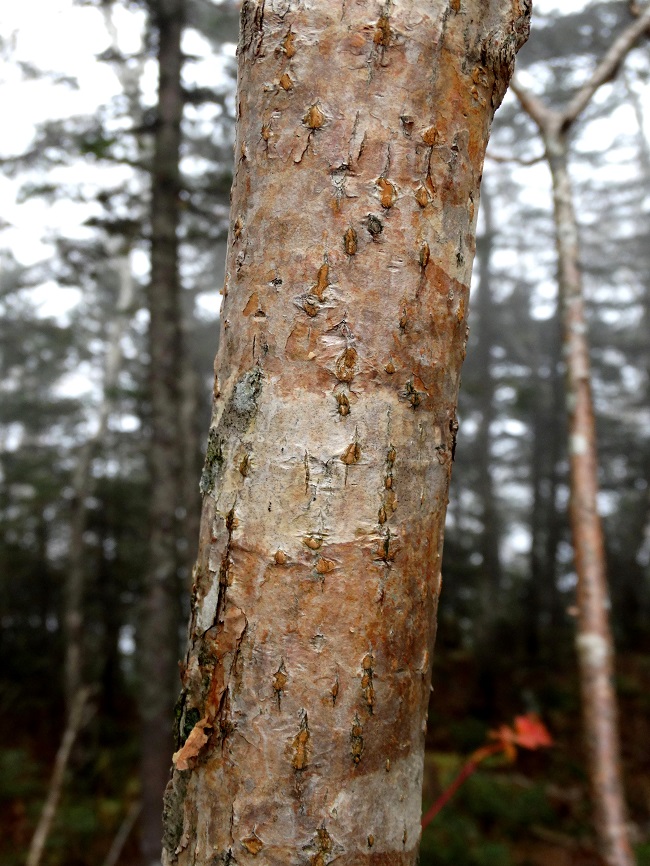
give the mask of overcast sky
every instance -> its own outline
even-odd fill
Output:
[[[96,56],[109,47],[110,41],[102,14],[96,7],[74,5],[73,0],[21,0],[0,4],[0,31],[5,41],[0,63],[0,115],[4,120],[0,137],[0,156],[7,156],[25,151],[33,137],[35,126],[39,121],[93,113],[99,105],[106,104],[120,92],[120,85],[111,67],[96,60]],[[25,178],[13,180],[0,175],[0,225],[7,224],[0,232],[0,249],[10,250],[21,264],[30,265],[47,257],[52,251],[46,239],[57,234],[82,238],[89,231],[82,224],[93,212],[93,205],[62,201],[50,206],[37,197],[19,203],[19,189]],[[192,80],[212,83],[223,75],[223,64],[211,54],[209,45],[195,31],[187,31],[184,44],[184,51],[206,59],[187,68]],[[124,10],[116,3],[113,8],[114,23],[119,36],[119,47],[126,54],[139,49],[144,19],[143,13]],[[28,63],[40,70],[77,79],[78,87],[55,83],[53,78],[26,80],[17,62]],[[100,186],[106,176],[99,177],[97,164],[82,166],[78,160],[73,170],[75,183]],[[538,12],[568,11],[588,5],[582,0],[536,0],[535,7]],[[152,103],[155,99],[156,69],[153,60],[147,67],[143,80],[144,96]],[[42,313],[49,314],[53,305],[61,309],[62,297],[53,298],[49,286],[42,293]],[[545,184],[544,169],[528,173],[532,196]],[[620,128],[620,118],[604,124],[600,132],[601,145]],[[126,179],[129,170],[114,166],[101,169],[104,173],[111,172],[113,182],[123,173]],[[70,179],[70,170],[57,169],[52,180],[63,182]],[[135,258],[134,266],[141,274],[147,268],[146,260]]]

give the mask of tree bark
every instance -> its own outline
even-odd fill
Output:
[[[570,476],[570,516],[577,582],[578,622],[576,641],[578,653],[588,767],[594,806],[594,824],[602,855],[608,866],[632,866],[634,859],[630,843],[621,771],[616,695],[613,687],[614,647],[609,621],[609,606],[602,525],[598,510],[598,459],[582,276],[580,267],[578,226],[568,168],[568,137],[572,127],[600,87],[615,75],[625,57],[643,33],[650,29],[650,7],[646,7],[641,16],[617,37],[590,77],[562,111],[554,111],[515,82],[512,87],[522,106],[539,128],[545,147],[545,155],[551,172],[558,262],[558,282],[563,351],[565,357]]]
[[[109,325],[102,383],[103,393],[95,421],[95,431],[86,441],[80,450],[73,478],[73,495],[70,524],[69,559],[65,585],[65,601],[64,616],[65,638],[64,686],[68,716],[77,699],[77,694],[84,681],[83,611],[86,565],[84,538],[87,520],[87,502],[95,487],[95,479],[92,473],[92,464],[98,447],[105,437],[110,417],[114,407],[114,396],[122,363],[122,351],[121,344],[131,316],[134,299],[134,287],[128,250],[114,259],[119,281],[119,291],[114,319]]]
[[[239,57],[238,124],[232,215],[213,414],[202,481],[204,504],[173,776],[166,793],[164,864],[414,864],[418,853],[424,739],[445,511],[456,435],[456,399],[467,334],[467,306],[481,171],[491,118],[505,91],[516,50],[527,36],[529,3],[408,0],[376,4],[247,0],[243,5]]]
[[[476,619],[475,640],[482,703],[490,712],[492,708],[496,673],[491,650],[495,643],[499,609],[495,602],[502,584],[502,571],[500,549],[501,536],[500,517],[496,500],[491,466],[492,426],[495,417],[494,396],[495,385],[492,372],[491,351],[494,344],[494,301],[492,285],[493,253],[495,230],[491,198],[484,189],[481,196],[481,211],[485,230],[478,240],[478,292],[474,308],[478,315],[478,333],[473,360],[479,370],[477,405],[480,413],[480,420],[476,436],[477,492],[480,500],[482,525],[479,548],[482,558],[478,596],[479,611]]]
[[[181,83],[182,58],[180,44],[184,18],[184,0],[157,0],[151,3],[151,13],[158,40],[159,88],[152,175],[151,230],[151,278],[149,287],[150,419],[150,444],[151,500],[149,556],[142,621],[139,638],[141,682],[142,776],[141,850],[145,866],[160,862],[161,804],[168,773],[168,755],[173,741],[171,727],[178,672],[178,533],[177,510],[181,507],[182,445],[180,434],[182,349],[178,252],[179,194],[180,186],[179,163],[183,95]]]
[[[578,633],[576,639],[578,653],[585,731],[595,808],[594,820],[604,857],[611,866],[625,866],[634,862],[628,835],[621,771],[616,697],[613,685],[613,643],[609,621],[609,608],[602,523],[598,511],[598,463],[589,356],[579,253],[577,224],[567,166],[566,137],[559,135],[545,139],[552,176],[558,258],[561,313],[566,369],[570,480],[570,515],[576,572],[578,576]]]

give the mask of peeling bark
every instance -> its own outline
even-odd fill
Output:
[[[455,407],[467,335],[467,307],[481,172],[491,120],[507,86],[515,51],[527,35],[529,4],[406,0],[383,4],[251,0],[243,3],[240,45],[236,166],[213,415],[202,482],[204,505],[177,735],[176,765],[166,793],[163,863],[169,864],[414,864],[418,852],[424,741],[445,512],[457,425]]]

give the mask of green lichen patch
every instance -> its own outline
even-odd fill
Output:
[[[205,459],[200,481],[200,492],[205,495],[213,490],[215,485],[216,476],[223,462],[222,440],[216,427],[211,427],[209,431]]]
[[[235,386],[231,403],[234,412],[248,420],[256,410],[257,406],[257,400],[262,388],[262,373],[259,367],[256,367],[244,374]]]
[[[164,849],[174,858],[183,834],[184,822],[184,806],[189,776],[189,773],[176,771],[167,785],[163,801],[163,837],[162,841]]]

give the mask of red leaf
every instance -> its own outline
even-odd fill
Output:
[[[524,748],[531,749],[535,749],[543,747],[549,747],[553,745],[553,740],[548,730],[539,717],[532,713],[522,716],[517,716],[515,719],[516,744]]]
[[[489,737],[500,743],[508,756],[512,757],[514,746],[533,750],[553,745],[553,741],[547,728],[535,714],[531,713],[526,715],[515,717],[514,728],[503,724],[495,731],[489,731]]]

